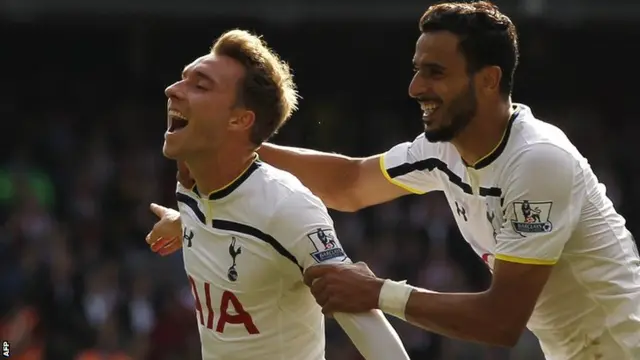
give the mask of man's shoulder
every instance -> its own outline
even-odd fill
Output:
[[[326,207],[323,202],[306,187],[301,182],[298,178],[287,172],[269,165],[265,164],[261,168],[264,183],[264,187],[257,196],[261,197],[260,202],[265,204],[268,209],[268,219],[264,231],[274,235],[285,248],[291,246],[304,232],[311,242],[315,233],[320,239],[324,235],[331,236],[333,227],[333,223]]]
[[[533,164],[542,162],[557,163],[559,162],[564,164],[571,163],[577,164],[585,160],[564,132],[558,127],[535,117],[529,108],[523,105],[517,105],[520,107],[519,111],[518,118],[513,125],[512,135],[505,150],[505,166],[510,167],[527,166],[527,164]]]
[[[261,163],[260,172],[261,178],[259,187],[262,193],[268,196],[267,201],[274,205],[283,201],[289,202],[314,197],[313,193],[294,175],[286,171],[265,163]],[[317,170],[322,172],[322,169]]]
[[[540,119],[533,115],[531,109],[521,104],[517,104],[518,110],[517,118],[513,125],[513,139],[509,139],[512,143],[510,147],[513,152],[534,150],[549,151],[548,149],[554,147],[571,153],[576,152],[576,149],[563,130],[557,126],[553,124]]]
[[[326,208],[320,199],[309,190],[297,177],[290,173],[267,164],[263,163],[261,167],[262,177],[261,196],[264,196],[264,200],[273,210],[272,216],[277,217],[284,214],[291,216],[294,209],[318,209],[326,212]],[[322,172],[322,169],[317,170]]]
[[[585,159],[570,141],[560,139],[556,141],[553,139],[539,139],[535,141],[524,142],[513,148],[506,164],[506,168],[512,170],[515,168],[526,168],[538,166],[545,164],[554,164],[566,166],[579,166]]]
[[[519,193],[542,194],[558,196],[565,192],[571,193],[574,189],[581,187],[579,174],[583,173],[586,162],[575,149],[572,149],[561,142],[545,141],[539,141],[524,145],[508,158],[501,170],[498,179],[499,186],[512,195]]]
[[[423,160],[431,158],[441,158],[451,151],[453,148],[452,144],[448,142],[435,142],[429,141],[426,137],[424,133],[420,133],[410,144],[409,147],[409,151],[414,153],[418,159]]]
[[[413,170],[432,170],[436,168],[456,166],[463,163],[454,145],[449,142],[435,142],[429,141],[423,132],[411,141],[397,144],[385,153],[385,161],[389,166],[398,167],[400,171]]]

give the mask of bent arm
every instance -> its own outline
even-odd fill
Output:
[[[261,159],[270,164],[293,174],[330,208],[341,211],[355,211],[365,207],[386,202],[411,193],[389,181],[381,169],[380,162],[382,155],[377,155],[366,158],[357,158],[307,149],[267,144],[263,144],[258,153]]]
[[[354,345],[365,359],[370,360],[386,360],[391,359],[398,360],[409,359],[408,355],[397,333],[379,310],[373,310],[369,312],[357,314],[335,313],[334,317],[349,337]]]
[[[447,336],[502,346],[514,346],[535,308],[539,296],[552,273],[553,267],[562,255],[565,245],[572,235],[580,217],[585,191],[584,173],[579,157],[567,150],[550,143],[538,143],[530,146],[514,156],[508,166],[502,187],[504,191],[504,203],[502,210],[505,214],[503,224],[496,237],[493,277],[490,288],[482,293],[468,294],[447,294],[412,288],[404,284],[385,281],[379,296],[379,305],[382,310],[407,320],[414,324]],[[525,212],[526,206],[539,212],[539,219],[527,218]]]
[[[491,288],[481,293],[442,293],[412,287],[402,282],[385,281],[379,296],[379,307],[385,312],[405,320],[414,325],[444,336],[496,346],[511,347],[516,344],[532,313],[538,298],[551,273],[553,266],[510,263],[497,259]]]

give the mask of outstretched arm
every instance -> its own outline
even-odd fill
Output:
[[[413,324],[446,336],[501,346],[513,346],[517,341],[532,313],[538,299],[579,219],[585,188],[582,170],[573,156],[563,149],[547,144],[540,144],[514,157],[505,184],[505,219],[502,227],[496,238],[495,259],[492,283],[488,290],[478,293],[441,293],[415,288],[400,282],[379,279],[363,264],[320,265],[309,268],[305,273],[305,280],[325,313],[350,312],[355,313],[374,308],[379,308],[389,314],[405,319]],[[536,206],[543,215],[538,219],[525,219],[524,209],[527,205]]]
[[[268,144],[264,144],[258,151],[260,158],[274,166],[289,172],[297,177],[330,208],[342,211],[355,211],[365,207],[382,203],[413,193],[421,194],[439,188],[438,180],[430,170],[419,166],[424,159],[433,155],[430,146],[420,135],[415,141],[399,144],[384,154],[380,154],[365,158],[358,158],[306,149]]]
[[[341,211],[355,211],[365,207],[385,202],[409,194],[405,190],[387,181],[380,169],[380,155],[373,156],[368,158],[355,158],[337,154],[323,152],[307,149],[268,144],[264,144],[258,152],[261,159],[270,164],[293,174],[329,207]]]

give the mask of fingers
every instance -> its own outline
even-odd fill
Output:
[[[151,250],[158,253],[163,256],[168,255],[176,251],[182,247],[182,230],[180,226],[180,222],[179,213],[172,209],[167,208],[152,202],[149,209],[161,219],[154,224],[153,228],[147,235],[145,239],[150,246]]]
[[[166,256],[172,254],[182,248],[182,240],[181,242],[179,238],[174,238],[168,245],[160,249],[158,252],[161,256]]]
[[[330,315],[336,312],[356,313],[370,310],[377,307],[379,295],[383,281],[373,274],[365,263],[360,262],[355,264],[322,264],[309,267],[304,274],[304,279],[316,301],[321,307],[324,315]]]
[[[151,243],[151,247],[150,247],[153,252],[157,252],[162,248],[168,245],[177,238],[164,238],[160,237],[160,238],[156,240],[157,241]]]
[[[327,280],[324,278],[319,278],[314,281],[310,288],[310,290],[316,301],[321,307],[325,305],[329,297],[327,290]]]
[[[304,275],[304,282],[307,286],[311,287],[314,281],[319,278],[324,276],[325,274],[330,273],[336,271],[336,265],[328,264],[320,264],[311,266],[305,270]]]
[[[179,250],[182,246],[182,242],[179,237],[174,237],[172,238],[160,238],[156,241],[151,244],[151,250],[163,256],[169,255]]]
[[[328,317],[332,317],[333,310],[332,308],[330,294],[327,287],[329,281],[324,277],[320,277],[313,280],[311,285],[310,290],[315,299],[317,304],[322,308],[322,312]]]
[[[336,310],[336,303],[334,298],[332,298],[331,293],[329,286],[330,281],[324,277],[323,278],[319,278],[314,281],[310,290],[315,299],[317,303],[322,309],[323,314],[328,317],[332,317],[332,315]]]
[[[149,232],[145,238],[147,244],[151,245],[152,244],[153,244],[161,238],[160,234],[155,229],[155,225],[151,232]]]
[[[335,310],[334,312],[331,308],[324,308],[323,306],[322,311],[323,315],[324,314],[326,318],[334,318],[333,314],[334,314]]]
[[[329,318],[333,318],[333,314],[338,311],[336,311],[336,307],[331,299],[329,299],[322,307],[322,312],[325,316]]]
[[[155,224],[152,229],[147,235],[145,239],[148,245],[156,243],[160,238],[166,238],[170,239],[178,235],[178,234],[171,234],[167,231],[165,227],[162,226],[162,220],[161,220]],[[175,235],[171,237],[170,235]],[[154,205],[156,204],[151,204]]]
[[[168,209],[167,208],[157,204],[153,203],[150,204],[150,209],[154,214],[160,218],[162,218],[166,213]]]

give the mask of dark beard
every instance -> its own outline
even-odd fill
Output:
[[[430,142],[447,142],[453,140],[461,131],[465,129],[475,115],[477,108],[477,100],[473,84],[474,86],[473,78],[469,82],[467,90],[451,101],[448,107],[447,105],[448,114],[443,114],[443,118],[450,114],[451,120],[450,124],[437,129],[429,130],[425,129],[424,133],[426,139]]]

